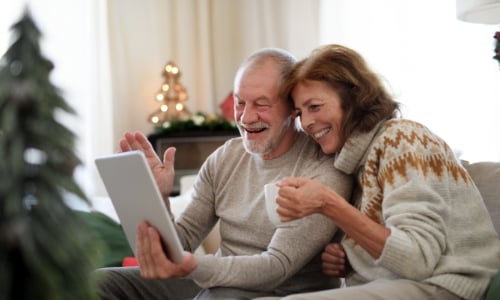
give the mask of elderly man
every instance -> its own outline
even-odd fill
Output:
[[[196,179],[191,203],[176,221],[176,228],[185,251],[184,260],[179,266],[171,262],[162,249],[157,231],[144,222],[139,225],[137,250],[140,268],[118,268],[97,270],[104,278],[99,285],[99,294],[102,299],[184,299],[188,298],[205,299],[251,298],[261,296],[273,296],[338,287],[339,279],[323,276],[321,269],[321,253],[325,245],[333,239],[336,229],[332,222],[320,215],[313,215],[304,219],[297,227],[276,227],[269,219],[265,209],[264,185],[287,176],[297,176],[315,178],[331,187],[344,197],[349,198],[351,191],[351,179],[334,168],[334,158],[321,153],[311,140],[295,128],[293,109],[279,94],[280,88],[296,61],[292,55],[280,49],[267,48],[256,52],[244,61],[237,71],[234,83],[234,99],[235,117],[241,136],[228,141],[207,158]],[[173,178],[175,149],[166,149],[162,163],[142,133],[126,133],[120,144],[122,151],[143,150],[167,204]],[[218,221],[220,221],[221,245],[216,255],[191,255]]]

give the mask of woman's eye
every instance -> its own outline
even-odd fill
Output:
[[[310,105],[309,108],[310,111],[318,111],[320,107],[320,105]]]

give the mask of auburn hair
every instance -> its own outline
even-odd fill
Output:
[[[355,131],[368,132],[382,120],[397,117],[400,112],[400,104],[393,99],[384,86],[382,81],[369,67],[361,55],[355,51],[344,46],[333,44],[322,46],[314,50],[309,57],[302,59],[296,64],[283,85],[281,91],[282,97],[293,104],[292,92],[295,86],[299,83],[306,80],[319,81],[326,83],[336,91],[341,100],[341,106],[344,115],[342,120],[340,137],[343,142]]]

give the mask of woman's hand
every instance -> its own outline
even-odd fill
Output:
[[[324,251],[322,254],[322,269],[324,274],[329,276],[340,277],[345,277],[352,269],[347,257],[343,248],[340,244],[336,243],[331,243],[326,246]]]
[[[166,255],[163,249],[159,234],[156,229],[148,224],[147,222],[143,221],[138,225],[136,246],[137,250],[137,257],[140,268],[141,276],[148,279],[165,279],[177,277],[184,277],[197,268],[197,262],[194,256],[190,252],[185,252],[182,263],[178,264],[173,263]]]
[[[278,207],[277,211],[282,221],[289,221],[295,219],[301,218],[308,215],[316,213],[320,213],[325,204],[325,193],[329,188],[317,180],[302,178],[286,178],[276,183],[279,188],[278,196],[276,200]]]
[[[165,150],[163,164],[160,160],[158,156],[144,134],[140,132],[130,133],[132,132],[126,132],[119,143],[122,152],[134,150],[139,150],[144,153],[160,191],[164,199],[167,199],[173,189],[174,174],[175,172],[174,167],[175,153],[176,149],[172,147]]]

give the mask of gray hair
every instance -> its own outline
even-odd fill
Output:
[[[281,77],[280,82],[280,86],[288,76],[297,61],[297,59],[289,52],[283,49],[277,48],[262,48],[253,53],[244,60],[238,69],[236,78],[240,76],[242,71],[248,68],[252,68],[257,67],[264,64],[268,60],[273,60],[278,66],[280,70]]]

